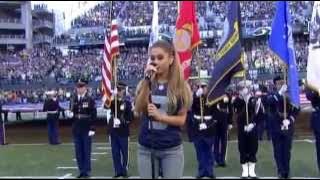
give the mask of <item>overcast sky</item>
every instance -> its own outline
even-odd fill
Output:
[[[57,15],[56,19],[57,25],[60,28],[69,29],[71,24],[71,20],[93,7],[97,4],[103,1],[31,1],[32,6],[32,8],[34,4],[47,4],[49,10],[53,9]],[[62,14],[65,13],[65,22],[63,22],[63,18]]]

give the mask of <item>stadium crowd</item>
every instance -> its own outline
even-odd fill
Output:
[[[80,73],[85,75],[91,81],[96,82],[100,82],[101,78],[101,73],[102,49],[90,49],[78,51],[69,51],[67,55],[63,55],[61,51],[53,47],[47,48],[35,48],[30,51],[5,51],[0,52],[0,86],[11,84],[24,84],[55,81],[54,82],[65,84],[76,81],[79,77]],[[125,29],[125,31],[120,31],[120,36],[138,36],[142,34],[147,35],[150,33],[150,29],[136,28],[127,29],[122,27],[134,27],[150,25],[152,20],[153,2],[147,2],[119,1],[114,3],[113,12],[120,12],[116,15],[121,19],[120,29]],[[129,81],[141,79],[143,75],[143,71],[148,58],[146,47],[121,47],[118,63],[118,80]],[[249,48],[245,48],[248,59],[250,68],[257,70],[258,74],[276,73],[281,71],[280,64],[276,59],[269,51],[267,45],[266,40],[254,40]],[[261,22],[270,22],[265,19],[272,19],[275,10],[274,3],[269,1],[257,2],[249,2],[243,1],[241,4],[241,13],[243,25],[247,28],[253,28],[257,26],[270,26]],[[225,2],[221,1],[197,1],[197,8],[200,30],[221,29],[225,18]],[[71,24],[73,29],[88,27],[102,26],[106,27],[110,15],[109,10],[110,2],[103,2],[98,4],[83,15],[74,19]],[[172,27],[175,23],[177,15],[177,1],[170,2],[159,2],[159,14],[160,32],[173,33]],[[203,47],[199,48],[199,57],[195,57],[192,63],[192,75],[197,77],[197,66],[198,58],[201,62],[202,69],[207,70],[209,76],[215,64],[214,57],[215,52],[218,47],[217,41],[207,47]],[[93,40],[104,41],[104,34],[93,31],[85,34],[76,34],[72,36],[65,34],[55,37],[54,43],[86,43]],[[304,23],[310,19],[310,14],[313,2],[305,1],[299,2],[290,2],[290,10],[293,15],[293,21],[297,23]],[[300,72],[306,71],[308,49],[307,51],[308,42],[307,38],[299,37],[295,39],[296,56],[298,68]],[[135,10],[139,8],[139,13]],[[28,94],[37,94],[35,93],[25,93]]]
[[[113,3],[113,17],[117,14],[119,21],[119,30],[120,36],[126,37],[139,36],[144,36],[149,34],[151,30],[145,27],[151,25],[153,11],[152,2],[143,2],[119,1]],[[275,8],[274,3],[270,1],[263,1],[255,2],[241,1],[241,10],[242,26],[248,31],[253,31],[260,27],[270,27],[272,22],[272,17],[274,16]],[[224,1],[198,1],[197,3],[198,23],[201,31],[202,30],[222,29],[226,10]],[[98,4],[87,12],[71,21],[71,27],[74,29],[92,27],[108,27],[110,14],[109,12],[110,2],[104,2]],[[170,2],[159,2],[159,16],[160,32],[168,34],[173,34],[177,15],[177,1],[172,1]],[[292,20],[295,24],[306,26],[311,16],[311,10],[313,5],[313,1],[301,1],[299,2],[290,2],[290,11],[293,17]],[[103,41],[104,37],[104,33],[94,32],[81,34],[77,34],[72,37],[69,35],[65,34],[58,36],[54,39],[54,43],[84,43],[88,41]],[[139,8],[139,13],[135,10]],[[132,27],[140,27],[138,28],[130,28]]]
[[[122,25],[129,27],[151,25],[153,8],[152,6],[152,2],[126,1],[119,1],[113,3],[113,12],[119,12],[118,16],[122,21]],[[199,19],[200,27],[203,30],[210,29],[210,27],[205,24],[212,23],[220,23],[224,21],[226,9],[225,9],[225,1],[197,1],[197,11]],[[252,23],[258,25],[254,22],[258,20],[272,19],[275,11],[275,7],[273,1],[241,1],[241,16],[244,21],[252,21]],[[72,21],[71,28],[76,28],[98,26],[106,27],[110,14],[109,12],[110,2],[104,2],[97,5],[83,15],[78,17]],[[310,19],[310,13],[313,5],[313,1],[295,1],[290,3],[290,9],[293,16],[293,21],[303,23]],[[175,25],[177,14],[177,1],[172,1],[170,2],[159,2],[159,12],[159,23],[162,24]],[[135,10],[139,8],[139,13]]]
[[[34,89],[16,90],[5,91],[7,90],[1,90],[0,93],[0,101],[4,104],[16,104],[37,103],[43,103],[47,97],[48,97],[47,92],[53,90],[57,92],[57,97],[60,102],[62,102],[69,101],[75,89],[73,88],[62,87],[58,88],[49,88],[45,87],[47,88]],[[99,88],[92,88],[92,86],[89,90],[90,95],[95,99],[98,100],[102,99],[101,98],[101,92]]]
[[[101,80],[101,73],[102,49],[89,49],[76,52],[71,51],[66,55],[62,55],[62,52],[54,48],[48,49],[33,49],[32,52],[25,54],[21,52],[19,53],[8,53],[0,54],[0,62],[2,66],[0,70],[0,76],[1,84],[27,84],[35,82],[41,82],[47,80],[48,78],[56,82],[64,84],[76,81],[79,77],[80,73],[85,75],[90,81],[94,81],[96,82]],[[126,81],[141,79],[143,75],[143,71],[148,58],[147,55],[147,47],[123,47],[120,51],[120,57],[118,61],[118,79]],[[280,65],[275,57],[270,52],[265,41],[254,41],[251,49],[246,52],[251,70],[256,68],[259,74],[272,73],[276,73],[280,72]],[[303,72],[306,70],[307,60],[307,52],[308,42],[302,38],[298,38],[295,43],[297,64],[299,71]],[[202,69],[206,70],[210,73],[214,67],[214,56],[217,46],[212,47],[199,48],[199,59],[202,64]],[[193,76],[197,76],[197,67],[198,59],[195,55],[192,64],[192,72]]]

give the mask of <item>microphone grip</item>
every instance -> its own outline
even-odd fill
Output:
[[[150,70],[146,72],[145,77],[146,80],[150,80],[154,73],[154,71]],[[151,61],[150,65],[155,67],[156,65],[156,63],[152,62]]]
[[[154,72],[150,71],[145,74],[145,78],[146,80],[150,80],[153,74],[153,73]]]

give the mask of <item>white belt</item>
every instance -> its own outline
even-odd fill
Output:
[[[84,118],[90,118],[91,116],[90,115],[82,114],[75,114],[74,118],[75,117],[79,119]]]
[[[212,118],[212,116],[203,116],[203,119],[206,120],[211,120]],[[201,118],[201,116],[195,115],[194,116],[195,119],[200,120]]]
[[[47,111],[48,114],[53,114],[58,113],[58,111]]]

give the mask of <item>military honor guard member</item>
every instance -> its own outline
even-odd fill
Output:
[[[127,85],[123,82],[119,82],[117,86],[117,90],[113,94],[113,95],[110,107],[105,107],[111,109],[111,117],[108,123],[110,134],[110,139],[112,151],[113,164],[115,172],[115,178],[120,177],[128,177],[128,151],[129,129],[129,125],[133,118],[132,103],[126,95],[126,89]],[[116,97],[117,102],[116,104],[114,96],[118,96]],[[117,109],[115,109],[115,104],[117,105]]]
[[[294,131],[294,125],[296,117],[299,111],[299,109],[295,107],[291,104],[290,100],[287,95],[287,86],[284,80],[281,76],[276,76],[273,81],[275,86],[275,91],[270,93],[268,96],[268,110],[269,108],[268,116],[268,120],[270,124],[272,140],[273,147],[274,153],[274,158],[276,162],[278,174],[279,178],[290,178],[290,164],[292,143]],[[285,107],[284,104],[284,99],[286,100]]]
[[[202,80],[202,81],[196,93],[194,94],[192,108],[193,116],[194,132],[195,130],[193,141],[195,148],[197,156],[198,164],[198,171],[197,178],[205,178],[203,177],[215,178],[214,169],[214,158],[213,147],[215,138],[213,137],[215,136],[217,120],[214,117],[216,112],[214,106],[210,106],[206,105],[206,97],[208,93],[208,85],[206,81]]]
[[[310,121],[311,128],[313,131],[315,139],[316,150],[317,158],[318,169],[320,173],[320,90],[316,91],[308,87],[307,86],[305,90],[306,92],[306,96],[309,101],[311,101],[312,107],[313,108]]]
[[[225,167],[226,165],[226,154],[227,150],[228,132],[229,131],[233,128],[232,122],[233,112],[231,100],[232,100],[232,96],[231,91],[228,91],[225,97],[216,104],[214,105],[216,109],[217,113],[216,113],[215,117],[217,120],[216,128],[216,132],[214,144],[214,154],[215,160],[217,167]]]
[[[258,149],[258,141],[257,126],[258,122],[257,115],[261,107],[258,100],[253,96],[252,91],[252,82],[248,80],[245,80],[238,83],[239,88],[239,96],[235,98],[233,103],[234,111],[236,115],[237,119],[238,135],[238,146],[240,154],[240,162],[242,165],[242,173],[241,178],[256,178],[257,176],[255,172],[255,167],[257,160],[256,156]]]
[[[48,132],[48,136],[49,144],[54,145],[60,144],[59,137],[58,129],[59,117],[59,112],[60,112],[62,108],[61,108],[57,99],[57,96],[56,91],[52,90],[53,91],[49,91],[46,93],[48,97],[45,101],[44,104],[43,111],[47,113],[47,118]]]
[[[95,128],[94,130],[93,123],[96,118],[97,112],[95,102],[93,98],[88,95],[87,80],[83,78],[80,78],[77,84],[77,92],[75,96],[71,99],[70,107],[73,117],[74,122],[72,128],[73,138],[75,146],[75,153],[78,166],[80,173],[78,178],[86,178],[90,177],[91,167],[91,155],[92,137],[95,133]]]

